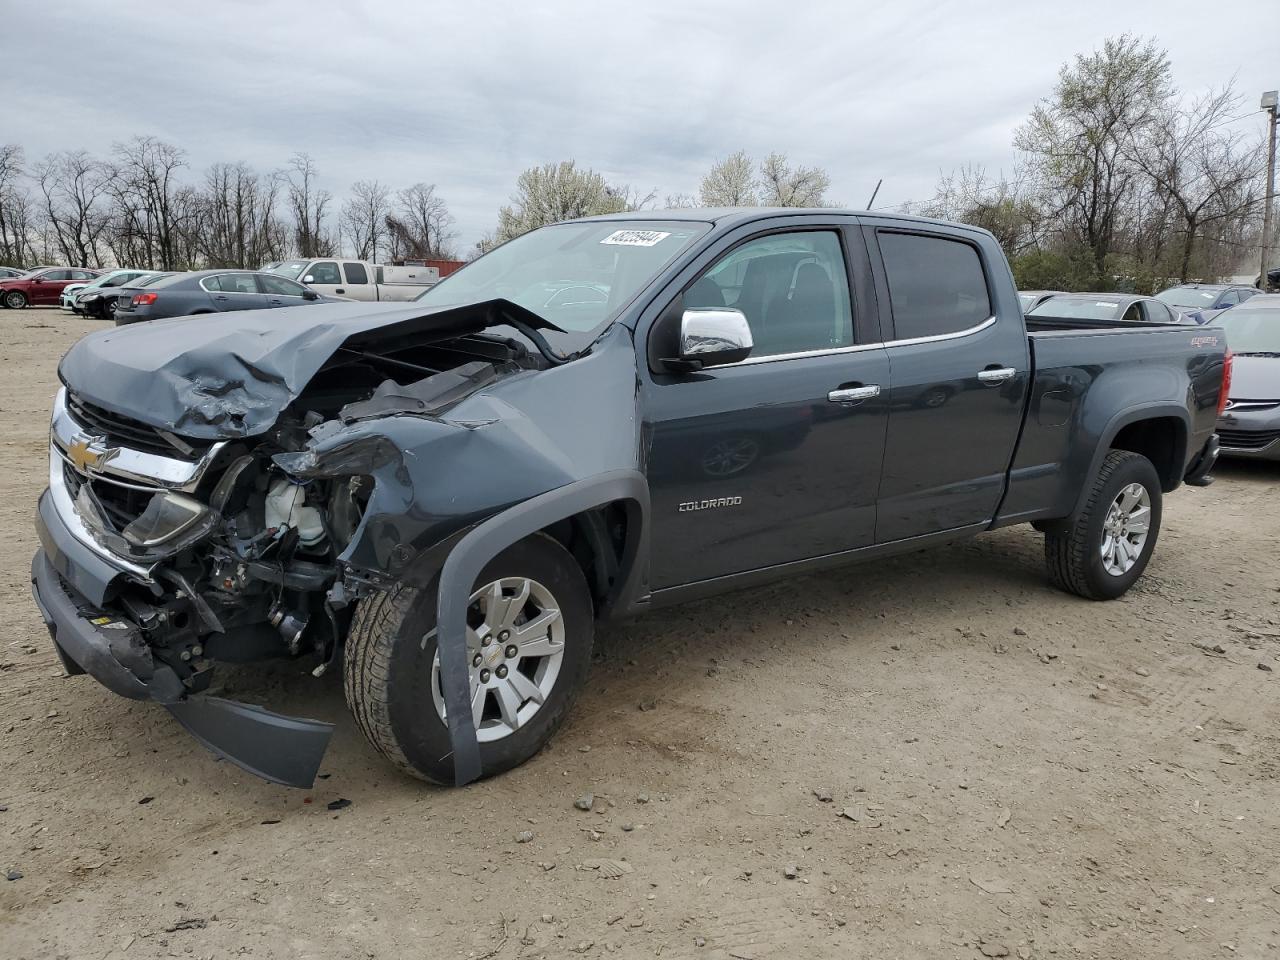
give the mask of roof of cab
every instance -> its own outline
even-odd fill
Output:
[[[971,225],[898,213],[838,208],[762,207],[691,207],[683,208],[629,211],[580,218],[566,222],[651,221],[679,221],[713,223],[719,225],[728,225],[780,217],[799,216],[860,216],[922,224],[941,224],[990,236],[987,230]]]

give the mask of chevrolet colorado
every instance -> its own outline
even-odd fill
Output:
[[[87,672],[120,695],[159,702],[213,751],[275,782],[310,785],[332,727],[217,696],[219,662],[309,656],[317,673],[342,670],[346,698],[363,733],[398,768],[436,783],[464,783],[520,764],[549,740],[585,681],[597,621],[1027,522],[1043,533],[1050,579],[1093,600],[1119,597],[1145,570],[1160,531],[1162,497],[1183,483],[1206,485],[1218,450],[1213,432],[1230,366],[1220,330],[1081,318],[1024,318],[1005,257],[989,232],[956,224],[855,212],[757,209],[623,214],[546,226],[499,247],[404,306],[337,304],[231,314],[215,325],[174,319],[90,334],[63,358],[51,425],[49,486],[39,500],[32,589],[67,672]]]

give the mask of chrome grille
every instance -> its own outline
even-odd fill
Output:
[[[105,436],[109,444],[129,447],[133,449],[169,457],[185,453],[163,436],[159,430],[141,422],[90,403],[68,391],[66,395],[67,410],[75,421],[87,431]],[[189,459],[198,458],[210,445],[208,441],[184,441],[195,453]]]
[[[103,517],[119,532],[143,512],[158,489],[119,484],[100,477],[91,477],[80,473],[68,463],[63,462],[63,477],[68,493],[74,502],[84,485],[89,484],[95,502],[100,506]]]
[[[1248,450],[1256,450],[1261,449],[1280,439],[1280,430],[1262,431],[1236,430],[1227,430],[1219,429],[1217,432],[1221,446],[1230,448]]]

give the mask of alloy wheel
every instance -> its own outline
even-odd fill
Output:
[[[1120,490],[1108,509],[1103,526],[1103,537],[1100,551],[1104,569],[1113,576],[1122,576],[1132,569],[1141,555],[1150,530],[1151,512],[1151,498],[1145,487],[1139,483],[1130,483]]]
[[[527,577],[506,577],[481,587],[471,595],[467,616],[467,649],[473,722],[480,742],[491,742],[510,736],[532,719],[547,701],[554,687],[564,658],[565,622],[553,593],[542,584]],[[431,692],[436,713],[447,724],[438,648],[432,663]]]

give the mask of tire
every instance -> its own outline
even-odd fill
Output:
[[[4,296],[4,305],[9,308],[14,309],[22,309],[28,306],[28,300],[25,294],[20,291],[9,291]]]
[[[1144,572],[1158,539],[1162,508],[1162,499],[1159,477],[1152,463],[1143,455],[1114,449],[1107,454],[1093,482],[1084,506],[1077,516],[1049,530],[1045,537],[1045,553],[1049,574],[1053,583],[1062,589],[1092,600],[1110,600],[1123,595]],[[1114,555],[1110,563],[1103,555],[1108,543],[1108,523],[1112,518],[1111,511],[1123,491],[1139,489],[1145,494],[1147,504],[1145,536],[1133,557]],[[1129,531],[1126,536],[1113,538],[1123,540],[1123,550],[1134,550],[1133,533],[1127,520],[1122,529]],[[1135,530],[1142,515],[1140,501],[1131,521]]]
[[[95,316],[101,319],[110,320],[114,320],[118,307],[117,302],[113,299],[105,303],[105,306],[100,305],[97,309]]]
[[[360,602],[345,643],[344,694],[358,726],[378,751],[407,774],[441,785],[454,784],[454,767],[447,725],[442,718],[434,666],[437,648],[435,634],[437,592],[434,584],[424,591],[401,585]],[[504,578],[528,578],[550,595],[561,615],[562,654],[539,707],[533,699],[521,700],[520,712],[532,711],[512,732],[503,732],[497,691],[485,694],[480,747],[482,778],[502,773],[530,759],[551,739],[570,709],[584,683],[591,658],[594,623],[592,599],[582,570],[568,551],[552,538],[537,534],[510,547],[486,566],[476,584],[477,591]],[[492,679],[506,666],[505,650],[494,643],[482,655],[494,655]],[[486,600],[477,600],[468,611],[472,627],[478,606]],[[508,673],[531,669],[527,657]],[[528,611],[538,610],[537,593],[532,593]],[[473,667],[473,690],[477,684],[477,668]],[[478,644],[480,631],[471,631]]]

